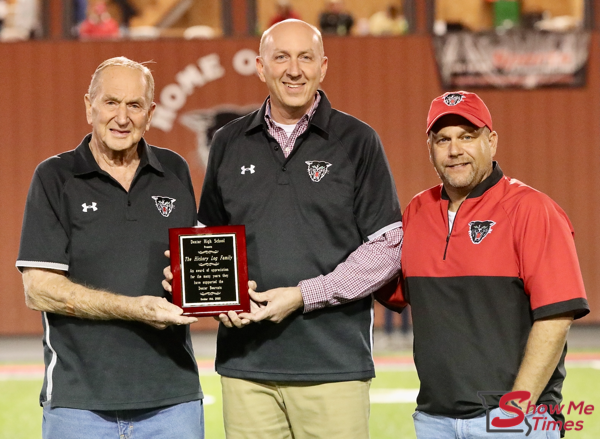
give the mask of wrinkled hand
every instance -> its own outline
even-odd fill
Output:
[[[246,326],[252,322],[247,316],[251,315],[255,312],[259,311],[264,305],[257,303],[251,299],[250,301],[251,309],[250,313],[242,313],[238,314],[233,311],[229,311],[227,314],[223,313],[218,316],[214,316],[215,320],[219,321],[229,328],[235,327],[240,328]],[[257,285],[255,281],[248,281],[248,291],[252,299],[252,295],[256,291]]]
[[[300,287],[286,287],[282,288],[276,288],[260,293],[251,290],[249,291],[251,299],[258,304],[260,304],[259,308],[251,311],[251,313],[240,313],[239,317],[255,322],[266,320],[279,323],[296,310],[304,306],[303,298]]]
[[[187,325],[196,322],[198,318],[183,316],[183,310],[177,306],[171,303],[164,298],[152,296],[140,296],[136,298],[137,315],[135,320],[140,321],[160,330],[164,329],[172,325]]]
[[[167,292],[172,293],[172,288],[171,284],[173,279],[173,276],[171,270],[170,263],[168,266],[164,268],[163,273],[165,277],[165,278],[162,282],[162,286]],[[170,251],[168,250],[164,252],[165,256],[170,259]]]

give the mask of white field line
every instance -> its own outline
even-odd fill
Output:
[[[405,403],[416,404],[416,400],[419,390],[420,389],[401,389],[397,388],[393,389],[383,389],[379,388],[370,390],[370,400],[371,404],[386,404]]]

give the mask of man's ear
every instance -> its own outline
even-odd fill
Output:
[[[85,94],[84,98],[84,102],[86,107],[86,117],[88,124],[92,125],[92,104],[91,99],[89,94]]]
[[[328,66],[328,58],[325,56],[323,56],[321,64],[321,70],[320,81],[321,83],[324,79],[325,78]]]
[[[257,56],[256,59],[256,70],[259,77],[262,82],[266,82],[263,71],[264,69],[263,61],[261,56]]]
[[[429,136],[427,140],[428,154],[430,163],[434,164],[433,163],[433,161],[431,149],[431,137]]]
[[[494,158],[496,153],[498,140],[498,136],[497,132],[494,131],[490,132],[490,133],[488,137],[490,146],[490,150],[492,158]]]
[[[150,106],[148,114],[149,114],[148,120],[147,122],[145,131],[147,131],[150,129],[151,123],[152,118],[156,107],[156,103],[154,102],[152,102]]]

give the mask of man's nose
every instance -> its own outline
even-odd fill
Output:
[[[459,139],[451,139],[448,149],[448,154],[452,156],[457,156],[462,154],[463,150],[461,145]]]
[[[292,77],[296,77],[301,75],[301,71],[298,60],[299,59],[293,58],[290,61],[289,66],[288,64],[287,74]]]
[[[124,125],[128,123],[128,115],[127,108],[126,104],[123,104],[123,103],[118,106],[117,111],[116,120],[120,125]]]

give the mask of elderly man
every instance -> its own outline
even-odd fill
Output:
[[[195,225],[196,204],[187,163],[174,152],[148,145],[142,136],[149,127],[155,106],[153,102],[154,82],[148,67],[122,57],[107,60],[97,68],[85,97],[86,117],[93,130],[76,149],[47,159],[36,168],[27,200],[17,267],[22,271],[27,306],[43,312],[45,377],[40,399],[44,412],[43,437],[49,439],[120,438],[203,438],[203,412],[197,367],[191,345],[188,325],[197,319],[182,316],[182,310],[167,301],[161,287],[163,250],[168,248],[168,228]]]
[[[547,196],[516,180],[506,177],[494,159],[499,136],[493,129],[491,116],[485,104],[476,94],[461,91],[443,94],[432,102],[427,121],[429,157],[443,183],[415,196],[404,213],[405,236],[402,257],[403,285],[395,294],[378,296],[390,306],[411,305],[414,325],[414,357],[421,384],[414,421],[418,439],[468,437],[515,438],[530,433],[529,438],[558,437],[562,428],[570,429],[556,409],[562,400],[561,391],[565,376],[564,361],[567,334],[573,318],[584,317],[589,311],[574,244],[572,226],[564,211]]]
[[[271,27],[262,36],[257,64],[258,76],[267,86],[269,95],[261,109],[224,127],[214,136],[197,219],[205,225],[245,224],[247,233],[249,276],[264,293],[250,292],[259,308],[250,313],[222,315],[217,344],[216,368],[222,376],[225,426],[228,438],[368,438],[369,386],[375,371],[371,354],[372,292],[398,273],[402,234],[400,209],[392,176],[379,137],[367,124],[334,109],[318,85],[324,80],[328,64],[319,30],[299,20],[286,20]]]

